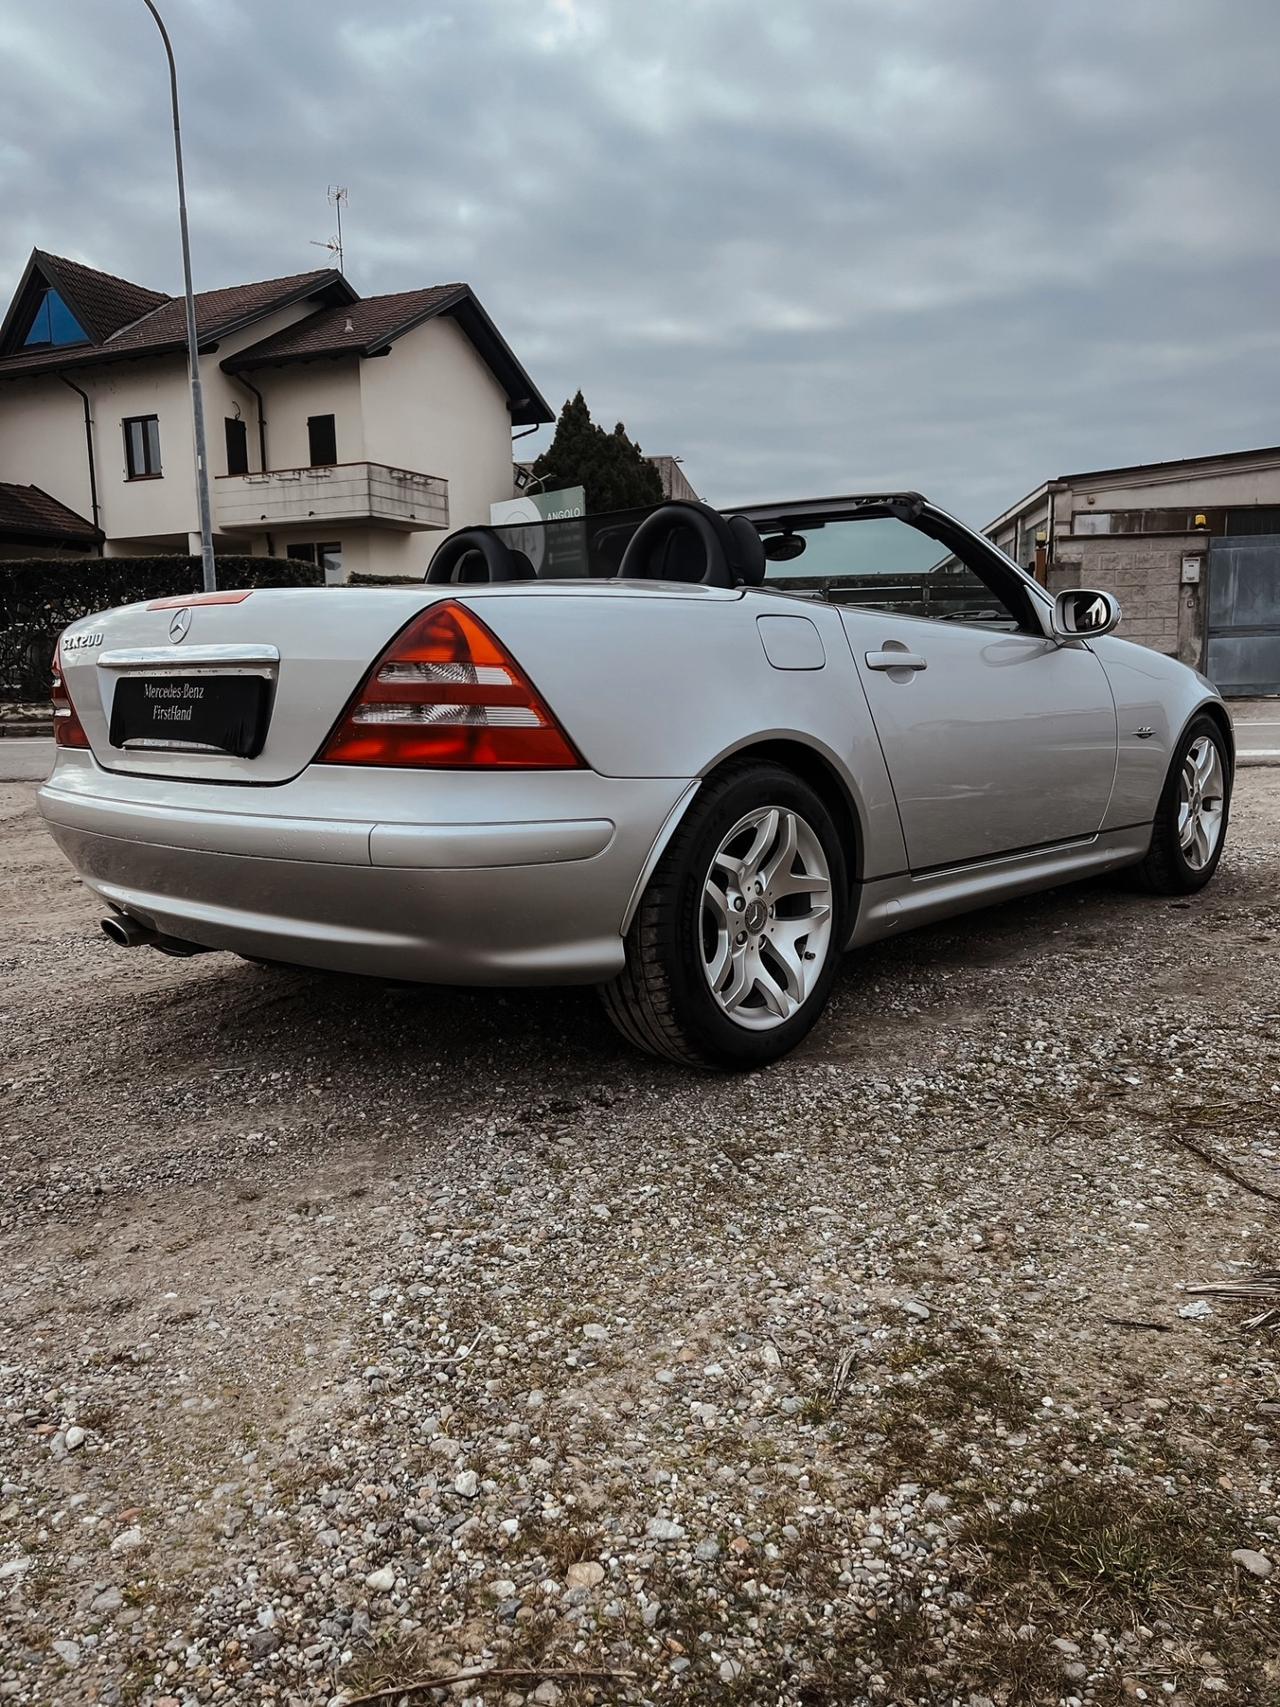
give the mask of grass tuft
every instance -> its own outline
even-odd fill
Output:
[[[1032,1590],[1040,1584],[1071,1600],[1079,1610],[1121,1620],[1135,1616],[1143,1622],[1190,1610],[1206,1610],[1223,1578],[1223,1543],[1192,1502],[1135,1493],[1130,1487],[1093,1482],[1055,1487],[1027,1510],[1014,1513],[981,1508],[967,1514],[960,1540],[978,1548],[986,1561],[975,1575],[975,1586],[984,1593],[1002,1585]]]

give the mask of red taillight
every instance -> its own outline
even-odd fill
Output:
[[[487,627],[467,607],[452,601],[430,607],[411,623],[376,662],[319,757],[319,762],[441,768],[577,768],[583,761],[521,670]]]
[[[52,696],[55,744],[65,747],[88,748],[90,743],[71,699],[64,679],[59,646],[55,650],[52,666]]]

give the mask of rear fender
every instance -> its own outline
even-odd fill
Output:
[[[865,807],[856,790],[840,775],[835,759],[796,737],[749,741],[719,756],[704,775],[692,781],[673,806],[659,830],[630,897],[622,925],[623,935],[630,928],[637,906],[667,846],[704,783],[730,760],[754,758],[783,765],[808,782],[822,798],[834,821],[845,852],[851,921],[856,918],[858,894],[866,864],[867,838]]]
[[[764,591],[735,591],[651,583],[606,582],[527,589],[485,586],[461,595],[508,647],[593,770],[605,776],[707,777],[728,759],[756,750],[787,763],[787,754],[804,755],[834,778],[853,815],[856,849],[851,858],[863,877],[887,875],[905,867],[905,851],[889,776],[838,611],[834,607]],[[801,614],[821,634],[820,664],[780,667],[767,657],[757,617]],[[688,805],[687,800],[661,833],[637,887],[643,886]]]
[[[686,787],[661,825],[630,894],[621,924],[620,934],[625,936],[629,929],[640,901],[666,848],[701,786],[702,779],[694,779]]]

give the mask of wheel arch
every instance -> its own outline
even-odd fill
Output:
[[[779,737],[752,743],[736,750],[707,774],[714,775],[724,763],[745,758],[773,761],[792,771],[815,790],[833,818],[845,849],[850,898],[854,897],[863,869],[865,838],[856,802],[850,789],[834,764],[819,750],[799,740]]]
[[[1184,722],[1175,746],[1180,743],[1188,727],[1197,717],[1208,716],[1216,723],[1224,739],[1233,773],[1236,767],[1236,754],[1233,724],[1229,713],[1222,700],[1206,699],[1193,710]]]
[[[1133,868],[1136,885],[1150,893],[1165,895],[1187,895],[1203,888],[1213,877],[1224,846],[1230,810],[1231,782],[1235,766],[1234,745],[1229,714],[1220,700],[1204,699],[1194,706],[1180,724],[1153,819],[1151,839],[1145,857]],[[1222,818],[1215,843],[1200,866],[1192,866],[1180,844],[1181,820],[1178,789],[1180,760],[1190,748],[1194,726],[1207,720],[1220,736],[1225,749],[1226,777]]]
[[[727,765],[746,759],[775,762],[794,773],[814,789],[831,815],[846,851],[846,871],[851,924],[857,913],[857,893],[864,867],[865,831],[854,794],[834,762],[813,746],[795,737],[769,736],[740,746],[722,755],[688,786],[659,830],[629,898],[621,925],[621,934],[626,934],[647,885],[667,846],[697,794]]]

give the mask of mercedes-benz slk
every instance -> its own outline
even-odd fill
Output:
[[[1191,669],[1114,634],[1121,612],[1106,590],[1046,591],[985,540],[911,492],[757,506],[730,517],[695,504],[666,504],[623,529],[597,528],[575,574],[553,579],[530,539],[472,528],[445,540],[420,583],[391,587],[264,588],[152,600],[84,618],[61,636],[55,667],[56,766],[38,799],[50,832],[104,909],[104,930],[120,944],[453,985],[596,984],[624,1035],[651,1052],[694,1065],[760,1066],[793,1048],[821,1013],[842,951],[966,909],[1124,866],[1158,893],[1189,893],[1210,880],[1223,848],[1234,762],[1230,720],[1214,686]]]

